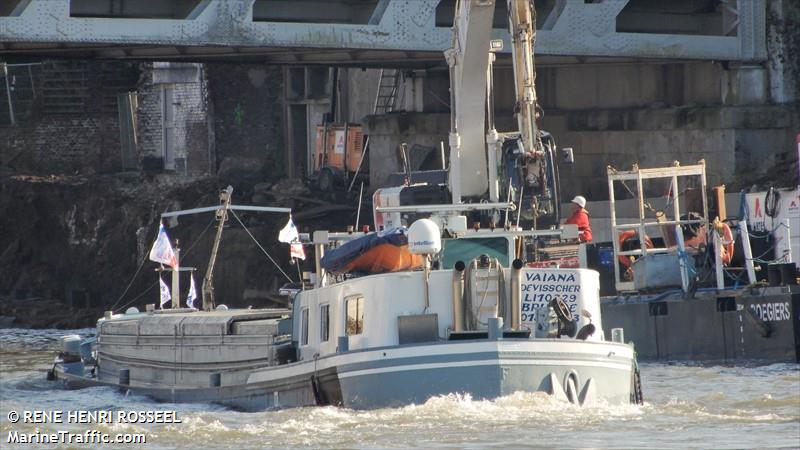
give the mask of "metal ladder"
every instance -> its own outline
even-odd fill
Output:
[[[470,283],[469,290],[469,299],[466,307],[471,309],[471,313],[466,314],[466,318],[472,318],[474,323],[466,325],[474,330],[485,329],[489,317],[499,317],[501,312],[501,305],[503,298],[501,283],[504,283],[503,278],[502,269],[497,267],[483,268],[472,266],[471,269],[472,273],[468,278]]]
[[[399,69],[381,69],[380,78],[373,111],[374,115],[387,113],[393,111],[396,105],[396,100],[400,77],[401,75]]]
[[[400,70],[396,69],[381,69],[379,82],[373,110],[373,115],[384,114],[391,112],[395,109],[398,89],[401,76]],[[370,140],[370,136],[367,135],[361,157],[359,161],[358,167],[349,185],[347,192],[351,192],[358,174],[360,171],[364,158],[368,150]]]

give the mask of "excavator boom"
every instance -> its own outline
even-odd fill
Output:
[[[463,197],[477,197],[486,194],[488,183],[485,134],[487,70],[489,62],[489,49],[495,5],[495,0],[457,0],[454,22],[453,45],[445,54],[450,67],[451,85],[451,121],[450,144],[451,166],[449,182],[454,203],[460,203]]]

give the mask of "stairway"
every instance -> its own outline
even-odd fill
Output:
[[[399,69],[381,69],[379,83],[376,95],[373,111],[373,115],[386,114],[395,110],[398,90],[402,75]],[[353,188],[360,172],[369,148],[370,138],[368,134],[365,140],[361,158],[356,171],[350,182],[347,192],[350,192]]]
[[[381,72],[373,113],[375,115],[388,113],[394,110],[396,104],[396,100],[401,74],[398,69],[382,69]]]

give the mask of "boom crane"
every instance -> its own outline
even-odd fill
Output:
[[[530,208],[517,211],[536,226],[538,220],[542,217],[546,219],[542,225],[550,225],[557,224],[559,219],[559,191],[558,168],[554,154],[556,150],[555,142],[551,135],[541,130],[537,122],[541,117],[535,85],[536,74],[534,53],[536,30],[536,12],[533,0],[508,0],[509,18],[509,30],[512,41],[512,52],[516,97],[515,110],[519,132],[519,145],[510,151],[517,157],[509,159],[515,167],[506,167],[507,172],[516,172],[517,177],[509,177],[517,180],[516,187],[528,192],[529,196],[519,202],[529,204]]]
[[[542,117],[536,96],[534,52],[536,15],[533,0],[507,0],[515,87],[514,110],[518,131],[499,132],[495,129],[493,113],[492,63],[496,52],[503,44],[491,39],[493,18],[497,0],[456,0],[451,49],[444,51],[450,72],[451,123],[449,136],[450,162],[447,187],[452,204],[464,206],[470,203],[498,204],[510,200],[521,207],[517,210],[517,224],[535,228],[557,225],[559,220],[558,171],[554,155],[556,148],[552,135],[540,129],[537,121]],[[415,198],[415,190],[424,191],[416,185],[375,191],[375,204],[401,206],[430,202],[430,196]],[[400,223],[399,214],[393,218],[376,213],[376,226]],[[493,210],[489,220],[496,225],[499,217],[498,210]]]
[[[449,137],[451,153],[450,189],[454,203],[475,199],[482,200],[488,190],[489,202],[496,202],[500,199],[513,198],[525,207],[516,212],[526,219],[523,223],[536,225],[540,218],[548,219],[539,225],[550,225],[558,221],[558,180],[556,162],[554,156],[555,144],[551,136],[539,129],[537,121],[540,117],[535,85],[534,49],[536,30],[535,8],[532,0],[507,0],[516,96],[514,109],[519,131],[500,133],[494,130],[491,73],[494,54],[490,52],[491,28],[495,6],[495,0],[458,0],[455,13],[452,48],[445,52],[451,75],[451,132]],[[486,86],[486,95],[481,95],[481,86]],[[488,128],[485,118],[490,117]]]
[[[495,0],[457,0],[455,11],[452,48],[445,51],[445,57],[450,68],[451,128],[449,136],[450,160],[449,186],[453,199],[453,203],[461,203],[463,197],[479,197],[486,193],[489,179],[487,170],[485,136],[486,103],[487,97],[483,93],[487,90],[488,45],[490,40],[495,6]]]
[[[538,104],[535,86],[535,80],[536,76],[533,56],[535,39],[535,11],[530,0],[508,0],[510,19],[510,32],[513,48],[512,53],[515,83],[516,101],[515,109],[523,147],[529,152],[534,152],[540,157],[542,144],[536,120],[536,108]]]

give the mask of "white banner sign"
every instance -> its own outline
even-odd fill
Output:
[[[528,322],[535,323],[535,309],[546,308],[555,297],[562,298],[573,314],[574,319],[578,319],[578,296],[581,290],[579,275],[569,272],[554,273],[554,272],[542,270],[538,271],[526,272],[521,283],[521,299],[522,315],[521,319],[523,323]]]
[[[566,303],[572,315],[573,320],[579,321],[579,327],[590,322],[579,314],[583,308],[592,315],[595,326],[601,330],[599,296],[599,274],[595,271],[584,269],[530,269],[523,269],[521,284],[521,326],[535,330],[537,310],[541,308],[546,308],[554,298],[560,298]],[[597,333],[591,340],[597,339],[602,333]]]

